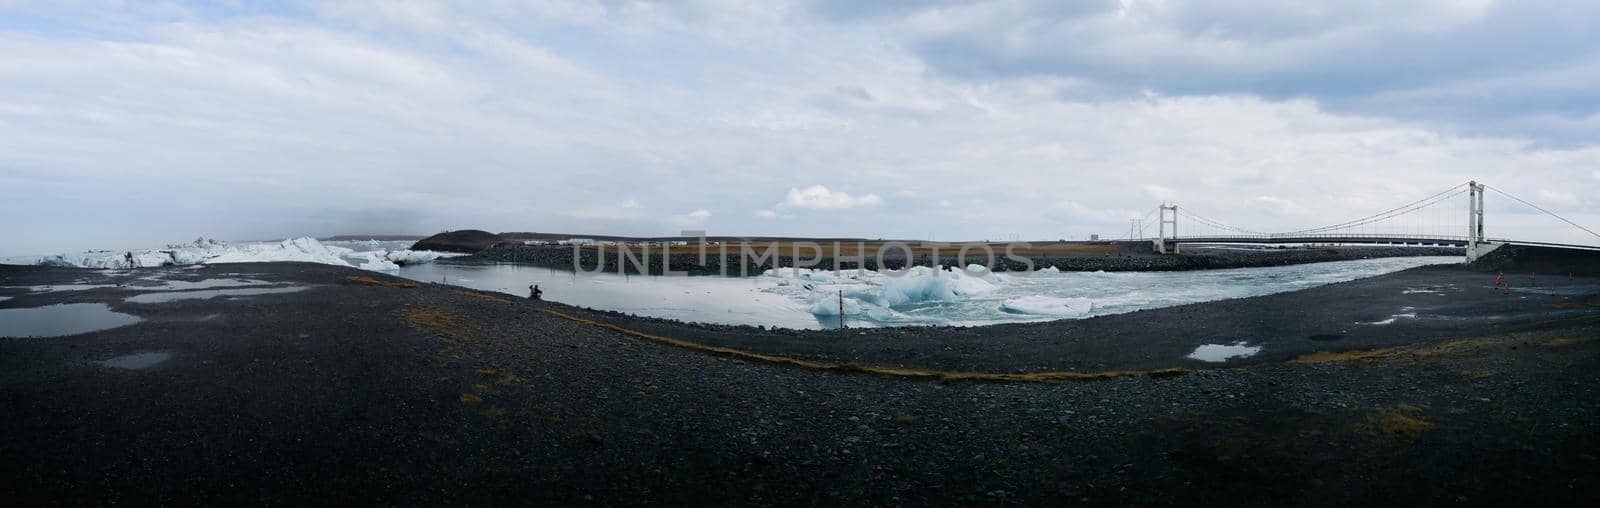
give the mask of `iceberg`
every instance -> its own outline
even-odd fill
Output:
[[[776,280],[771,290],[803,301],[815,316],[838,316],[842,297],[845,316],[860,316],[879,321],[891,320],[897,316],[892,307],[932,301],[957,301],[967,297],[993,292],[1004,279],[985,270],[978,276],[969,275],[961,271],[917,266],[902,271],[888,272],[866,272],[784,268],[765,270],[763,277]]]
[[[262,262],[297,261],[324,264],[351,266],[340,255],[350,253],[349,249],[325,246],[313,238],[297,238],[274,244],[261,244],[222,248],[219,253],[204,260],[204,264]]]

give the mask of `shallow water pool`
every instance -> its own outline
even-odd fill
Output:
[[[114,312],[108,305],[99,303],[75,303],[51,305],[40,307],[13,309],[0,309],[0,337],[16,338],[33,337],[51,337],[73,335],[109,329],[139,323],[142,319],[136,316]]]

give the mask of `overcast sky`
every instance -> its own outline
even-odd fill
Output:
[[[850,235],[943,240],[1117,236],[1164,199],[1216,220],[1260,230],[1299,229],[1372,214],[1476,178],[1600,230],[1600,3],[1589,1],[1250,2],[1244,1],[751,2],[441,2],[173,3],[0,1],[0,255],[154,246],[206,236],[235,240],[357,233],[431,233],[449,228],[663,235],[690,227],[718,234]],[[1489,228],[1492,236],[1598,243],[1597,239],[1491,194]],[[1433,219],[1464,222],[1465,204]]]

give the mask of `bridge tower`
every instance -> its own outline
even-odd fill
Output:
[[[1469,184],[1469,209],[1466,257],[1468,263],[1474,262],[1480,257],[1498,248],[1500,244],[1487,242],[1486,238],[1483,219],[1485,186],[1472,180]]]
[[[1167,226],[1171,224],[1172,244],[1172,253],[1178,253],[1179,249],[1177,241],[1177,218],[1178,208],[1176,204],[1167,204],[1163,203],[1160,207],[1160,226],[1158,238],[1154,242],[1155,249],[1158,253],[1167,254],[1167,235],[1168,231]],[[1168,213],[1170,210],[1170,220]]]

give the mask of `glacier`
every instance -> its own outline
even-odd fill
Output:
[[[303,237],[274,242],[233,244],[203,237],[187,244],[169,244],[165,248],[118,251],[103,250],[28,258],[10,258],[0,263],[102,269],[121,269],[227,263],[276,262],[305,262],[361,268],[366,270],[392,272],[404,265],[426,263],[439,259],[460,256],[465,254],[428,251],[390,250],[357,251],[352,248],[326,245],[314,238]]]

